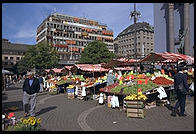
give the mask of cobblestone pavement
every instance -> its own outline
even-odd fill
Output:
[[[67,99],[67,94],[52,95],[48,95],[48,92],[43,93],[39,93],[37,97],[37,103],[36,112],[39,114],[36,116],[42,118],[42,128],[49,131],[159,131],[194,131],[194,98],[187,97],[186,110],[187,117],[180,117],[178,116],[174,117],[170,116],[171,112],[167,107],[163,106],[159,106],[149,109],[145,109],[145,119],[127,118],[125,111],[117,109],[113,109],[109,108],[104,105],[96,105],[97,101],[93,100],[85,101],[76,99],[70,100]],[[17,85],[14,87],[10,87],[5,93],[2,100],[3,109],[9,106],[16,106],[20,108],[15,112],[16,118],[23,117],[22,104],[22,92],[21,85]],[[171,106],[175,105],[172,102]]]

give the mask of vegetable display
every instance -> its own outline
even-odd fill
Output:
[[[153,80],[150,80],[154,83],[160,85],[172,85],[173,83],[173,81],[168,79],[164,77],[157,77]]]
[[[141,88],[142,92],[144,92],[153,88],[155,88],[159,86],[151,81],[148,81],[148,84],[145,84],[145,79],[138,79],[139,82],[139,80],[143,82],[142,83],[141,85],[136,85],[138,84],[134,83],[131,85],[118,85],[110,90],[112,91],[110,92],[115,93],[130,94],[137,94],[137,88]]]

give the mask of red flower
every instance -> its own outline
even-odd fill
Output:
[[[142,80],[138,80],[138,84],[142,84]]]

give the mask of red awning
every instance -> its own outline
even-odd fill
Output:
[[[68,69],[70,71],[73,66],[64,66],[64,68]]]
[[[117,67],[113,69],[116,69],[114,70],[121,71],[130,71],[135,69],[132,67]]]
[[[61,69],[53,68],[55,69],[50,69],[56,73],[63,73],[61,71],[63,70]]]
[[[78,67],[76,68],[82,70],[83,71],[96,72],[106,72],[109,70],[104,68],[103,67],[102,69],[101,64],[93,64],[95,65],[91,64],[75,64],[74,66]]]
[[[45,69],[46,72],[49,72],[51,70],[49,69]]]
[[[152,53],[146,56],[144,59],[140,60],[142,62],[159,62],[168,63],[172,62],[185,61],[189,63],[190,64],[194,64],[194,59],[193,57],[181,54],[172,53],[166,52],[162,52],[164,53]]]

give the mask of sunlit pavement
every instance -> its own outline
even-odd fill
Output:
[[[186,117],[179,117],[178,115],[175,117],[170,116],[171,112],[167,107],[163,106],[157,106],[153,108],[145,110],[145,119],[127,118],[125,111],[117,109],[111,109],[104,105],[96,105],[97,101],[93,100],[84,101],[76,99],[68,100],[67,94],[52,95],[48,95],[48,92],[38,93],[37,100],[37,105],[36,109],[37,117],[39,117],[43,120],[41,124],[43,129],[50,131],[194,131],[194,97],[187,97],[186,108]],[[11,86],[5,93],[2,98],[3,110],[10,106],[17,106],[18,108],[15,113],[17,119],[23,117],[22,104],[22,84],[16,84],[15,86]],[[173,106],[175,103],[170,104]]]

